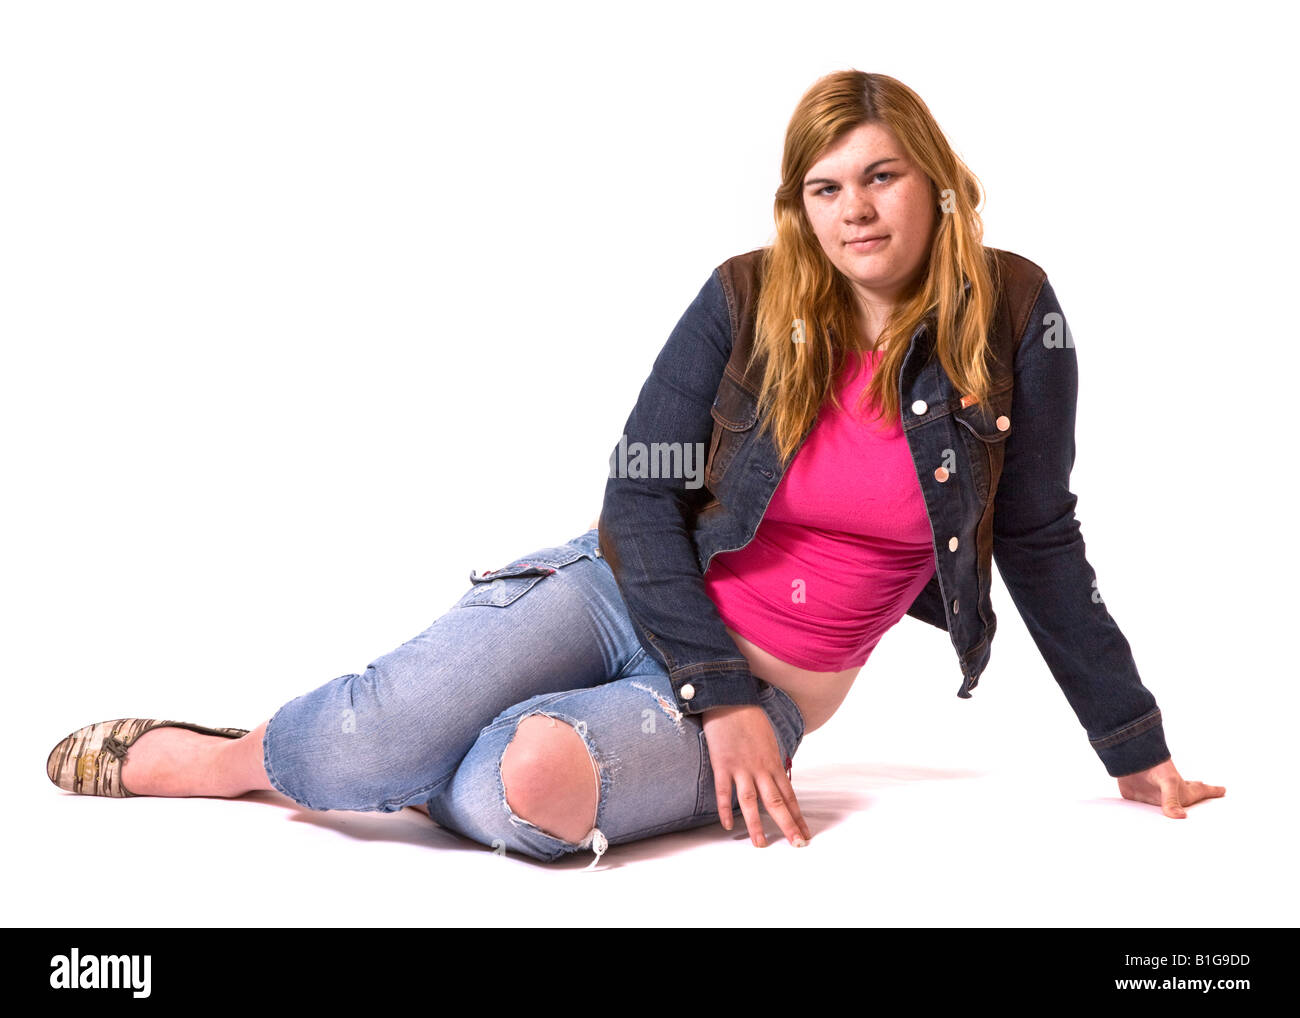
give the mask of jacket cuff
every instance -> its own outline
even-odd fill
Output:
[[[697,715],[717,707],[741,705],[759,705],[758,681],[746,667],[727,670],[693,671],[688,668],[679,673],[670,675],[670,680],[678,707],[684,714]]]
[[[1118,778],[1151,768],[1171,758],[1171,754],[1166,745],[1161,714],[1159,709],[1105,738],[1090,741],[1110,776]]]

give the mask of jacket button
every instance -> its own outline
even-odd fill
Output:
[[[948,545],[950,552],[956,552],[959,542],[957,536],[951,536]]]
[[[952,603],[952,608],[953,614],[957,614],[959,611],[959,603],[958,599],[954,599]]]
[[[1001,415],[996,419],[995,424],[999,431],[1005,431],[1009,429],[1010,423],[1009,417],[1005,415]]]
[[[918,416],[925,414],[928,408],[927,403],[923,400],[918,399],[913,403],[911,408],[914,414]]]
[[[695,694],[695,690],[692,684],[688,683],[681,687],[680,694],[683,700],[691,700]]]
[[[934,475],[937,481],[941,483],[946,482],[950,475],[948,470],[945,467],[941,466],[934,471]]]

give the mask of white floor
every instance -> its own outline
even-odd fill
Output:
[[[1246,741],[1225,752],[1229,719],[1195,721],[1181,708],[1169,736],[1184,776],[1225,784],[1229,796],[1194,807],[1186,820],[1167,820],[1153,807],[1123,801],[1090,750],[1024,634],[1008,626],[1000,670],[990,672],[970,702],[957,700],[943,635],[908,620],[889,635],[840,714],[805,742],[792,769],[797,795],[815,836],[804,850],[777,839],[762,851],[718,827],[611,847],[594,871],[590,852],[552,865],[500,854],[442,830],[412,809],[393,815],[304,811],[274,792],[238,799],[102,799],[67,795],[49,784],[42,771],[55,715],[70,729],[92,719],[52,688],[43,723],[13,730],[3,749],[12,816],[6,846],[6,924],[48,926],[424,925],[428,924],[739,925],[848,924],[874,926],[1294,926],[1297,900],[1284,776],[1262,765]],[[942,678],[898,678],[917,661]],[[203,723],[249,725],[256,717],[198,717]],[[1035,729],[1022,723],[1035,710],[1042,718]],[[1007,665],[1023,657],[1023,675]],[[113,888],[100,905],[97,888]]]

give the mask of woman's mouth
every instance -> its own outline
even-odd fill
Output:
[[[887,234],[886,236],[870,238],[856,241],[847,242],[846,246],[852,251],[861,252],[868,252],[874,250],[883,244],[888,238]]]

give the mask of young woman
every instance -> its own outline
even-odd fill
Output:
[[[234,796],[274,788],[306,808],[393,812],[409,805],[484,845],[549,861],[589,846],[598,860],[609,845],[718,821],[729,831],[739,809],[754,846],[765,846],[759,803],[795,846],[811,839],[789,772],[802,738],[831,718],[883,633],[909,613],[950,633],[968,698],[986,664],[997,621],[988,598],[994,560],[1050,668],[1123,796],[1161,806],[1168,817],[1225,789],[1182,780],[1171,760],[1157,703],[1138,677],[1127,642],[1099,598],[1069,492],[1077,374],[1072,340],[1046,274],[1026,258],[982,246],[978,181],[953,152],[920,97],[891,77],[845,70],[818,80],[800,101],[787,131],[773,245],[729,259],[714,270],[660,352],[614,451],[600,519],[585,533],[471,578],[471,588],[424,632],[366,667],[288,702],[253,731],[124,718],[81,728],[53,748],[46,770],[58,787],[83,795]]]

